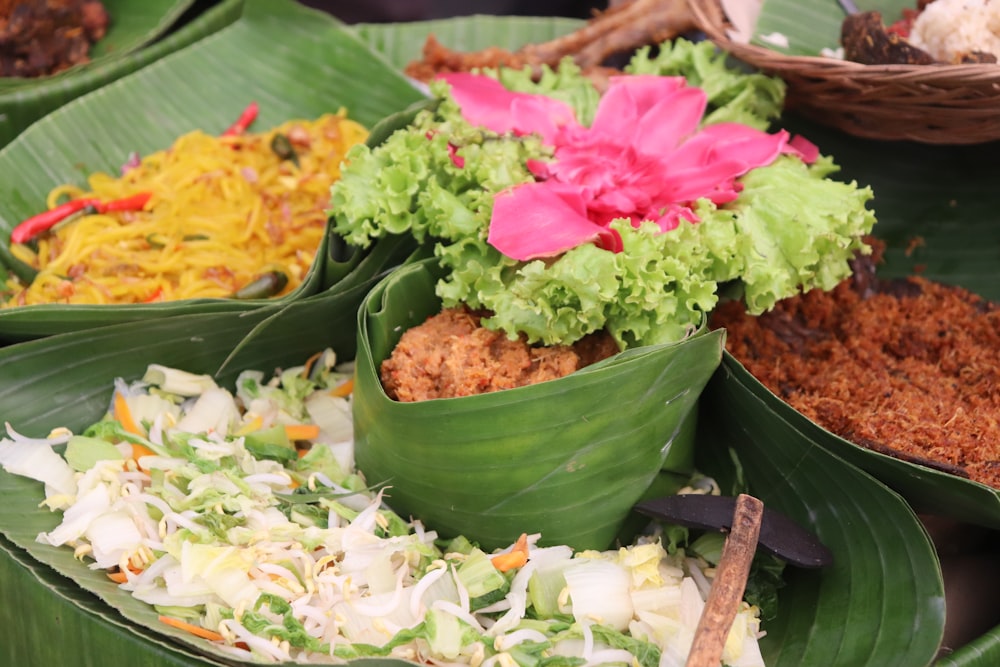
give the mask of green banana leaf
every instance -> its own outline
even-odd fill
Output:
[[[370,127],[382,118],[425,98],[412,84],[331,17],[288,0],[257,0],[247,6],[240,21],[133,74],[65,105],[35,124],[0,151],[0,173],[7,174],[0,185],[0,237],[6,240],[11,229],[21,220],[43,209],[46,193],[62,182],[79,182],[94,170],[117,170],[131,151],[147,152],[169,146],[177,136],[194,129],[225,129],[252,99],[261,103],[259,127],[269,127],[293,117],[313,117],[345,106],[353,118]],[[134,306],[41,305],[0,310],[0,343],[16,342],[83,328],[197,312],[242,312],[273,302],[289,302],[330,286],[325,280],[326,248],[322,249],[306,283],[293,293],[275,300],[202,299]]]
[[[698,395],[720,361],[723,336],[705,331],[677,344],[640,348],[550,382],[477,396],[410,403],[392,401],[383,391],[377,369],[390,354],[404,331],[442,310],[434,288],[440,273],[433,258],[399,267],[370,292],[358,316],[359,336],[354,397],[356,461],[369,483],[388,485],[387,500],[398,512],[417,517],[446,537],[463,535],[491,550],[512,543],[522,533],[539,533],[546,544],[567,544],[580,549],[608,549],[631,510],[661,469],[691,473],[694,442],[677,438],[681,424],[695,406]]]
[[[57,573],[5,539],[0,538],[0,579],[7,604],[0,606],[0,627],[4,627],[2,652],[6,664],[49,665],[66,665],[79,664],[68,659],[67,646],[79,647],[82,655],[100,656],[101,664],[153,664],[165,667],[213,666],[224,664],[208,660],[158,635],[151,630],[131,624],[122,616],[71,580]],[[40,635],[48,634],[50,640],[40,639]],[[29,601],[26,605],[14,601]]]
[[[834,567],[823,570],[785,569],[786,588],[779,590],[778,616],[767,624],[762,646],[766,664],[771,667],[814,665],[853,667],[891,665],[927,665],[935,658],[943,633],[945,612],[942,580],[935,551],[920,523],[903,499],[861,471],[817,445],[808,442],[795,424],[731,378],[731,367],[724,365],[711,381],[701,398],[698,439],[699,467],[714,474],[725,492],[733,492],[732,454],[739,460],[751,491],[769,507],[785,513],[803,525],[812,527],[834,554]]]
[[[159,0],[155,2],[137,2],[118,0],[106,5],[120,18],[110,29],[106,38],[96,45],[91,62],[56,75],[34,79],[0,79],[0,147],[6,145],[33,122],[72,99],[113,81],[228,25],[237,19],[242,12],[244,0]]]
[[[818,56],[823,48],[834,49],[838,47],[842,23],[846,15],[838,0],[764,0],[751,40],[753,44],[790,55]],[[902,9],[916,7],[915,0],[858,0],[854,3],[861,11],[880,10],[887,25],[902,17]],[[788,40],[788,47],[776,45],[760,38],[774,33],[784,35]]]
[[[1000,254],[999,218],[994,202],[995,184],[1000,172],[995,160],[996,144],[951,147],[899,142],[873,142],[843,134],[795,117],[786,126],[803,134],[837,157],[843,177],[871,185],[875,193],[874,205],[878,215],[875,234],[887,243],[886,260],[878,272],[885,278],[919,274],[936,281],[962,286],[991,300],[1000,299],[996,270]],[[862,448],[834,435],[802,416],[765,388],[727,352],[722,365],[730,392],[761,402],[778,418],[794,426],[799,447],[807,448],[821,447],[866,471],[904,496],[918,510],[1000,530],[1000,491],[972,481]],[[994,665],[1000,657],[1000,627],[984,635],[941,660],[939,664],[957,667]]]

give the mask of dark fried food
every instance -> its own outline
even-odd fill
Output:
[[[841,43],[844,49],[844,56],[848,60],[868,65],[887,64],[914,64],[921,65],[935,63],[934,58],[928,53],[912,45],[901,35],[886,28],[880,11],[866,11],[847,16],[842,25]]]
[[[100,0],[0,0],[0,77],[35,77],[53,74],[89,61],[89,51],[94,42],[104,37],[109,21],[107,12]]]
[[[381,380],[386,393],[395,400],[408,402],[475,395],[534,384],[562,377],[618,352],[617,345],[609,335],[598,333],[586,337],[573,346],[562,345],[546,347],[530,346],[522,340],[511,340],[502,332],[492,331],[479,326],[483,313],[460,307],[447,309],[405,332],[390,357],[381,364]]]
[[[841,44],[843,46],[845,59],[867,65],[905,64],[924,65],[939,63],[930,53],[910,43],[908,38],[914,22],[919,14],[932,0],[922,1],[918,4],[918,10],[904,10],[904,18],[888,26],[884,22],[881,13],[877,11],[861,12],[847,16],[842,23]],[[952,64],[997,63],[997,56],[983,51],[971,51],[956,55]]]
[[[622,53],[629,53],[644,45],[660,43],[696,28],[695,21],[686,3],[673,0],[631,0],[626,2],[611,3],[608,9],[598,14],[583,27],[569,34],[544,43],[528,45],[514,52],[494,47],[475,52],[454,51],[440,44],[432,35],[426,41],[422,60],[410,63],[405,70],[409,76],[422,81],[430,81],[437,73],[471,71],[478,69],[504,67],[520,69],[527,67],[539,68],[544,65],[554,67],[565,57],[569,56],[585,71],[598,70],[609,57]]]

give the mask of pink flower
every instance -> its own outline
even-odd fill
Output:
[[[708,100],[703,90],[688,86],[682,77],[622,76],[612,78],[607,92],[602,96],[591,127],[582,127],[569,106],[546,96],[512,92],[490,77],[463,73],[443,75],[467,121],[499,133],[536,134],[555,148],[553,162],[531,162],[528,166],[536,179],[496,195],[487,241],[507,256],[520,260],[557,255],[581,244],[594,242],[610,250],[621,250],[621,239],[607,224],[618,218],[630,219],[635,226],[647,220],[656,222],[664,232],[675,228],[682,218],[694,222],[698,220],[691,206],[702,197],[720,205],[738,198],[741,187],[736,179],[755,168],[769,164],[783,153],[791,153],[810,163],[819,155],[815,146],[802,138],[791,139],[786,131],[770,134],[737,123],[721,123],[699,128]]]

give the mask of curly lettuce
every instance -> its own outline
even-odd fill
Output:
[[[610,223],[622,238],[622,251],[615,253],[586,243],[556,257],[517,262],[486,243],[495,194],[534,179],[526,164],[552,159],[551,149],[534,136],[499,135],[466,123],[442,81],[431,88],[443,101],[436,109],[421,112],[411,125],[394,133],[378,147],[355,146],[330,196],[333,228],[350,244],[365,247],[382,236],[408,234],[431,246],[447,274],[436,287],[445,308],[463,303],[492,312],[483,325],[535,343],[571,343],[594,331],[607,330],[623,348],[681,340],[700,325],[718,302],[721,287],[739,286],[750,313],[765,312],[781,299],[812,288],[828,289],[850,274],[849,261],[857,251],[868,251],[862,240],[876,221],[867,207],[872,190],[829,178],[838,168],[828,156],[807,165],[795,156],[784,156],[743,176],[739,198],[720,207],[701,199],[693,207],[699,219],[662,234],[656,224],[633,225],[624,219]],[[648,50],[639,52],[629,72],[681,75],[708,91],[709,105],[702,123],[736,121],[763,129],[779,112],[784,91],[781,81],[732,69],[710,44],[693,44],[678,40],[651,57]],[[591,117],[599,95],[577,67],[568,61],[537,80],[513,70],[496,74],[507,87],[522,92],[544,92],[573,105],[580,119]]]

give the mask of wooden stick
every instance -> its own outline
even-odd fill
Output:
[[[763,511],[763,503],[758,499],[743,493],[737,498],[731,531],[726,539],[705,606],[696,629],[691,649],[685,667],[719,667],[726,639],[737,614],[745,590],[747,579],[758,541]]]

